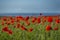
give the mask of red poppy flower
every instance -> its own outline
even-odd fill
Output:
[[[18,23],[17,26],[18,29],[20,27],[20,23]]]
[[[51,26],[49,25],[46,26],[46,31],[50,31],[51,30]]]
[[[57,25],[59,23],[59,19],[57,19],[56,21]]]
[[[29,32],[32,32],[33,30],[33,28],[31,28],[30,27]]]
[[[25,19],[21,16],[19,16],[17,17],[21,20],[23,20]]]
[[[26,18],[25,16],[25,21],[28,21],[29,17],[28,15]]]
[[[26,25],[30,25],[30,22],[26,21]]]
[[[40,23],[41,21],[39,16],[37,19],[37,23]]]
[[[54,27],[54,30],[58,30],[58,27]]]
[[[11,24],[13,25],[14,24],[14,20],[11,20]]]
[[[8,30],[8,34],[12,34],[13,33],[12,30]]]
[[[10,22],[8,21],[5,23],[8,25],[10,25]]]
[[[52,22],[53,20],[53,18],[52,17],[48,17],[47,20],[48,22]]]
[[[18,16],[20,18],[24,18],[22,16]]]
[[[4,16],[3,19],[5,22],[7,20],[6,16]]]
[[[14,23],[14,20],[11,20],[11,23]]]
[[[23,26],[21,26],[21,30],[26,30],[27,32],[27,29]]]
[[[2,22],[2,25],[4,25],[4,22]]]
[[[7,26],[3,28],[2,31],[8,32],[6,31],[8,31],[8,27]]]
[[[32,23],[34,23],[36,21],[36,17],[33,17],[32,19]]]
[[[14,18],[11,16],[8,17],[12,20]]]
[[[20,19],[18,18],[16,18],[16,22],[20,22]]]

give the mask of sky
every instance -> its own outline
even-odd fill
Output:
[[[45,13],[60,13],[60,0],[0,0],[0,13],[42,13],[40,12]]]

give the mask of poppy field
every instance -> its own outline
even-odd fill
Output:
[[[0,40],[60,40],[60,16],[25,16],[27,17],[19,16],[1,16],[0,19]]]

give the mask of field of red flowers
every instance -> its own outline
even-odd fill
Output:
[[[19,16],[12,16],[14,17],[10,16],[1,16],[0,19],[0,40],[60,40],[60,16],[36,16],[38,17],[34,16],[25,16],[27,17]]]

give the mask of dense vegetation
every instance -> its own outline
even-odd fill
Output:
[[[60,16],[36,16],[38,17],[34,16],[25,16],[27,17],[19,16],[13,16],[15,17],[9,16],[4,16],[0,17],[0,40],[60,40]]]

